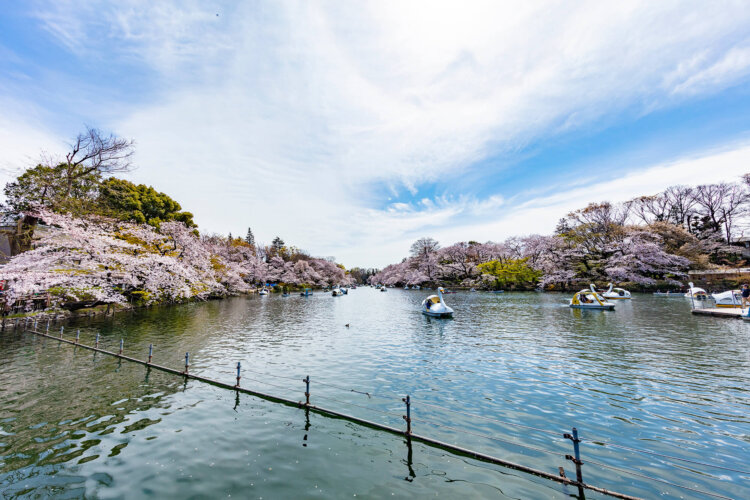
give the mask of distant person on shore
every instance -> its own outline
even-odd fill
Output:
[[[750,287],[748,287],[748,284],[743,284],[741,290],[742,301],[742,305],[743,309],[746,305],[750,306]]]

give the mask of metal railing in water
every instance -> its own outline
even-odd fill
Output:
[[[639,498],[586,483],[583,478],[583,460],[581,454],[581,443],[646,455],[659,457],[662,463],[674,466],[678,463],[740,473],[750,478],[750,470],[724,466],[615,443],[603,440],[583,439],[574,427],[570,433],[561,433],[528,425],[452,409],[430,403],[418,401],[419,406],[512,427],[540,432],[547,435],[571,441],[573,445],[572,454],[563,454],[564,458],[572,463],[575,469],[575,479],[567,477],[562,466],[557,475],[413,432],[412,423],[417,422],[427,425],[510,445],[548,455],[561,456],[559,452],[511,440],[412,416],[413,399],[408,395],[400,399],[406,414],[397,413],[333,398],[329,396],[317,396],[315,398],[404,419],[405,425],[404,430],[310,403],[312,379],[308,376],[301,380],[305,385],[304,400],[295,400],[242,386],[243,369],[239,361],[236,365],[236,377],[234,383],[227,383],[190,373],[190,355],[186,351],[183,370],[153,364],[153,343],[149,347],[147,361],[124,355],[124,340],[120,340],[118,353],[99,348],[100,337],[97,333],[93,346],[80,343],[80,330],[73,340],[64,337],[64,327],[60,327],[59,334],[51,334],[49,320],[44,331],[37,330],[37,323],[28,318],[24,321],[16,320],[11,326],[43,337],[115,357],[161,371],[263,399],[327,416],[344,419],[371,428],[406,437],[411,457],[411,442],[417,442],[448,451],[454,454],[509,468],[578,488],[581,498],[585,489],[617,498],[632,499]],[[730,497],[647,475],[639,470],[611,465],[587,458],[585,462],[608,470],[716,498],[726,499]],[[394,397],[317,381],[319,385],[394,402]],[[282,375],[274,375],[245,368],[244,371],[265,377],[290,380],[299,382],[300,378]],[[247,380],[285,390],[289,388],[264,380],[248,377],[243,377]]]

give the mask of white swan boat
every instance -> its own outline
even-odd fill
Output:
[[[620,300],[631,299],[631,295],[630,292],[622,288],[613,288],[613,284],[609,282],[608,286],[608,290],[600,294],[604,298],[610,300]]]
[[[695,287],[693,283],[689,281],[689,290],[684,296],[689,298],[691,297],[699,299],[707,299],[707,293],[703,288]]]
[[[387,290],[386,286],[381,286],[380,289],[381,292],[387,292]]]
[[[264,296],[269,294],[269,291],[266,289],[264,288],[259,291],[259,295]]]
[[[335,297],[337,296],[341,296],[343,295],[343,291],[339,288],[334,288],[331,293],[331,295]]]
[[[426,298],[422,303],[422,313],[428,316],[437,317],[452,317],[454,310],[445,304],[443,297],[444,288],[440,287],[438,289],[438,295],[432,295]]]
[[[576,293],[570,301],[569,307],[573,308],[582,309],[614,310],[615,304],[606,300],[596,292],[595,286],[591,284],[589,289],[584,289]]]
[[[742,296],[740,290],[731,290],[720,293],[712,294],[716,307],[723,308],[742,308]]]

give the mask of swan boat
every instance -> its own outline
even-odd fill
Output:
[[[380,291],[383,292],[387,292],[387,290],[386,286],[382,286],[381,288],[380,286]]]
[[[339,288],[334,288],[331,293],[331,295],[335,297],[337,296],[341,296],[344,294],[342,290]]]
[[[591,284],[589,289],[584,289],[576,293],[570,301],[569,307],[573,308],[582,309],[614,310],[615,304],[606,300],[596,292],[595,286]]]
[[[269,294],[269,291],[267,289],[263,288],[263,289],[259,291],[259,295],[264,296]]]
[[[422,303],[422,313],[428,316],[437,317],[453,317],[454,310],[445,304],[443,297],[444,288],[440,287],[438,289],[438,295],[432,295],[426,298]]]
[[[621,288],[613,288],[613,284],[609,282],[608,286],[608,290],[600,294],[603,298],[610,300],[618,300],[631,299],[631,295],[629,291]]]
[[[742,308],[742,296],[740,290],[732,290],[711,295],[715,302],[717,308]]]
[[[688,298],[692,297],[698,299],[707,299],[707,292],[703,289],[698,287],[694,287],[694,284],[691,282],[689,282],[689,290],[684,296]]]
[[[300,293],[300,296],[306,296],[304,297],[310,296],[314,295],[313,294],[312,290],[309,288],[305,288],[303,292]]]

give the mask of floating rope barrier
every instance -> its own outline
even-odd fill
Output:
[[[390,416],[399,418],[402,416],[401,413],[396,413],[391,411],[381,410],[376,408],[360,405],[354,403],[343,401],[327,396],[323,396],[317,395],[316,398],[335,402],[342,404],[364,409],[372,411]]]
[[[371,391],[361,391],[351,388],[347,388],[324,382],[316,381],[316,385],[317,384],[330,387],[347,392],[352,392],[368,396],[368,398],[376,398],[389,401],[393,401],[394,397],[387,397]]]
[[[678,457],[653,451],[630,447],[613,443],[606,441],[599,441],[588,439],[584,442],[616,448],[649,455],[657,456],[671,460],[684,462],[702,466],[735,472],[750,476],[750,471],[746,470],[737,469],[729,467]]]
[[[299,408],[326,416],[347,420],[371,428],[406,437],[408,446],[413,441],[445,450],[454,454],[509,468],[579,488],[581,494],[586,489],[614,497],[629,500],[641,500],[636,497],[595,486],[583,481],[579,445],[582,441],[574,427],[572,434],[564,433],[562,437],[571,440],[574,446],[574,455],[563,455],[576,466],[576,480],[566,477],[563,468],[559,467],[560,474],[556,475],[422,435],[412,433],[411,422],[418,422],[546,454],[560,456],[558,452],[424,419],[411,417],[411,399],[409,395],[402,399],[406,406],[406,415],[341,400],[328,396],[316,395],[316,398],[396,417],[400,416],[407,422],[406,431],[327,408],[323,408],[310,403],[310,376],[301,379],[305,384],[305,401],[296,401],[287,397],[275,396],[240,386],[241,376],[241,362],[236,365],[236,385],[189,373],[189,353],[185,353],[185,364],[184,371],[153,364],[153,343],[148,347],[148,362],[123,355],[124,340],[120,340],[119,353],[99,349],[99,332],[94,347],[80,343],[80,335],[77,331],[75,341],[63,338],[64,328],[60,330],[59,336],[49,335],[49,325],[46,332],[28,329],[28,321],[24,330],[37,335],[115,357],[169,373],[249,395],[265,400]],[[593,464],[622,473],[692,491],[716,498],[728,499],[728,497],[653,477],[631,469],[617,467],[586,458],[588,463]],[[603,441],[588,440],[584,442],[627,450],[661,457],[750,475],[748,471],[716,465]],[[544,429],[446,408],[429,403],[420,403],[421,405],[487,421],[538,431],[551,435],[560,436],[560,434]],[[374,396],[390,401],[394,399],[370,392],[341,387],[334,384],[315,381],[316,384],[365,395],[369,398]],[[299,381],[301,378],[270,374],[244,369],[268,377]],[[248,377],[252,381],[288,391],[295,389]]]
[[[505,421],[483,416],[450,409],[440,406],[420,401],[420,405],[434,408],[456,414],[458,414],[474,418],[490,421],[504,425],[506,425],[533,430],[559,437],[559,432],[552,431],[531,426]]]
[[[457,432],[469,434],[491,440],[505,443],[543,453],[560,456],[560,452],[557,452],[520,443],[489,435],[475,432],[450,426],[446,424],[442,424],[428,420],[412,417],[412,421],[417,421],[422,423],[452,430]]]
[[[709,492],[669,481],[653,477],[634,470],[633,469],[618,467],[596,461],[595,460],[587,459],[588,463],[597,465],[601,467],[617,471],[626,474],[643,478],[683,489],[688,490],[716,498],[719,498],[727,500],[733,500],[731,497]]]

